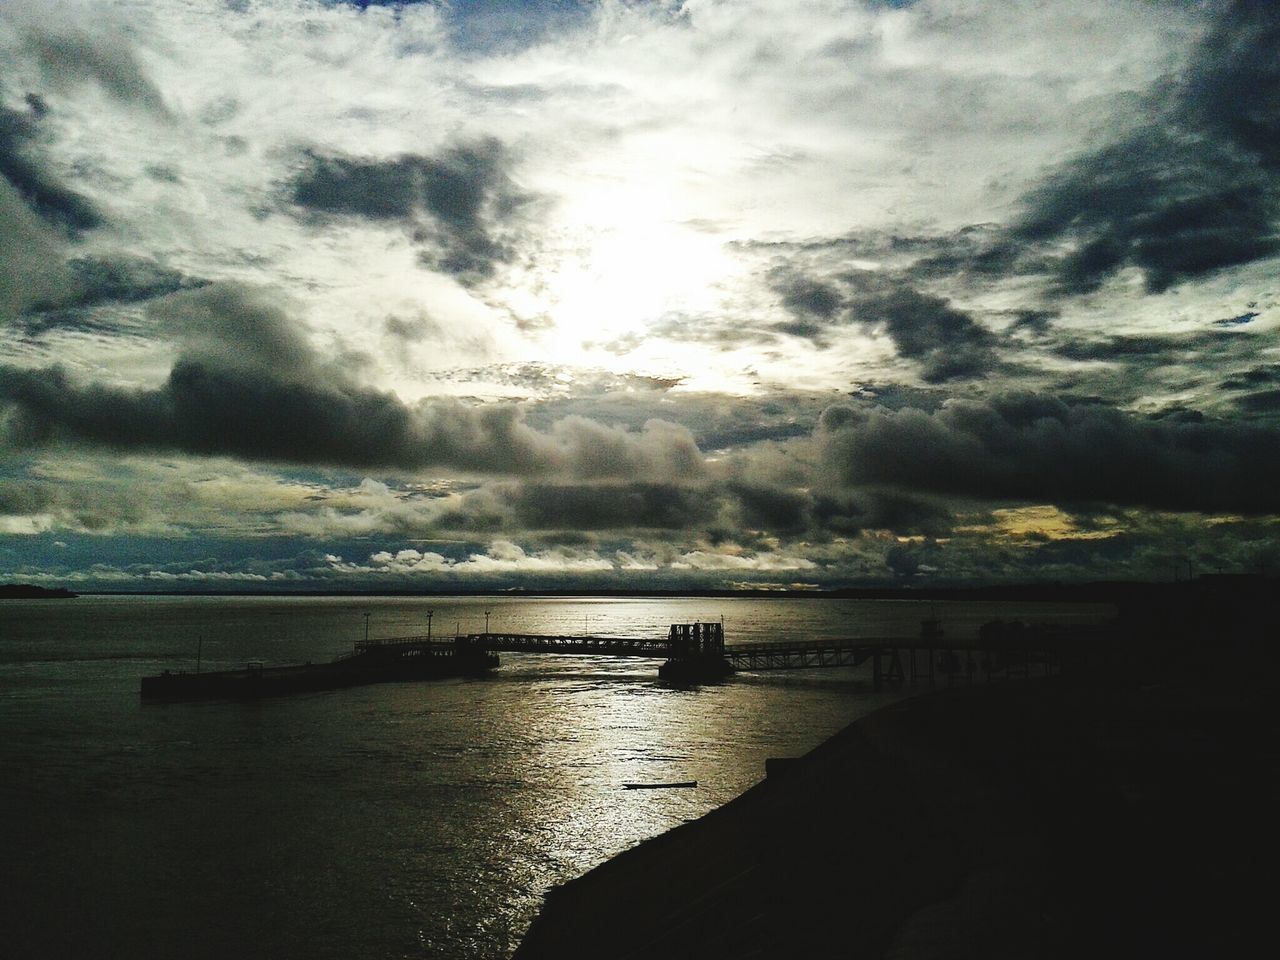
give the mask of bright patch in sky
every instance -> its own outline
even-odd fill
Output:
[[[1274,569],[1280,473],[1280,349],[1276,342],[1280,221],[1280,16],[1263,2],[919,0],[363,3],[302,0],[9,2],[0,12],[0,578],[91,584],[283,582],[294,585],[775,585],[796,578],[821,585],[1154,576],[1188,555],[1203,569]]]

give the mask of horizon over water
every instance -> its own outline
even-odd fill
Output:
[[[763,778],[765,758],[803,754],[856,718],[911,691],[873,691],[866,667],[740,674],[722,684],[679,690],[658,681],[656,660],[506,653],[490,678],[377,685],[252,702],[206,702],[144,706],[137,695],[140,677],[171,669],[225,669],[252,659],[280,663],[331,660],[369,632],[371,638],[425,634],[429,608],[434,636],[490,629],[537,633],[662,637],[672,622],[724,620],[727,641],[914,635],[932,612],[953,636],[969,636],[994,617],[1095,623],[1112,613],[1105,605],[743,598],[89,596],[70,600],[0,601],[0,834],[6,854],[0,874],[12,914],[7,957],[498,958],[514,950],[548,890],[638,843],[720,806]],[[699,781],[696,790],[623,791],[625,781]]]

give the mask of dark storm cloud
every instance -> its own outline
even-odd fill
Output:
[[[951,532],[954,526],[954,518],[946,507],[932,499],[886,490],[858,490],[815,495],[810,511],[812,528],[838,534],[849,535],[868,530],[888,530],[901,535],[943,536]]]
[[[184,362],[200,364],[213,370],[233,371],[250,369],[261,372],[265,378],[288,382],[309,380],[325,373],[325,361],[310,344],[304,330],[279,301],[267,293],[228,283],[223,283],[171,296],[152,305],[150,312],[164,332],[181,344]],[[339,371],[332,371],[337,379],[345,379]]]
[[[1251,311],[1232,317],[1224,318],[1214,321],[1214,326],[1227,327],[1231,327],[1245,325],[1250,323],[1260,315],[1256,312]]]
[[[76,305],[91,305],[101,303],[135,303],[153,299],[188,288],[205,285],[207,281],[191,277],[150,259],[128,256],[118,256],[113,258],[87,257],[74,259],[68,264],[81,290],[75,301]]]
[[[20,25],[23,50],[37,62],[46,82],[56,89],[64,89],[76,84],[93,83],[121,102],[135,104],[162,114],[167,112],[160,92],[147,76],[126,37],[108,24],[95,23],[88,29],[55,16],[48,20],[25,19]]]
[[[772,279],[774,289],[781,294],[783,306],[799,317],[810,316],[829,322],[843,305],[844,298],[839,290],[831,283],[822,281],[790,270],[776,273]]]
[[[1193,391],[1203,396],[1230,371],[1243,368],[1265,347],[1266,335],[1239,328],[1224,328],[1214,325],[1206,329],[1164,334],[1151,334],[1088,338],[1074,337],[1041,346],[1053,354],[1088,366],[1069,370],[1056,381],[1055,394],[1087,392],[1108,397],[1112,403],[1124,404],[1147,401],[1154,396]],[[1200,403],[1213,404],[1212,398],[1205,398]]]
[[[836,407],[825,412],[820,437],[827,462],[843,482],[855,485],[880,485],[905,491],[969,497],[979,500],[1064,504],[1092,502],[1173,510],[1265,513],[1280,510],[1280,449],[1273,429],[1263,425],[1182,418],[1146,419],[1100,404],[1071,403],[1055,397],[1012,392],[983,401],[953,400],[931,414],[909,408],[893,412]]]
[[[853,316],[863,324],[880,326],[889,334],[900,356],[918,361],[921,365],[924,381],[932,383],[983,376],[998,366],[994,335],[968,314],[954,307],[947,300],[905,286],[856,298],[851,308]]]
[[[738,503],[742,524],[749,529],[769,531],[782,534],[796,533],[804,529],[809,523],[810,498],[806,492],[785,488],[735,481],[728,484],[728,490]]]
[[[687,538],[742,543],[778,538],[822,542],[867,531],[891,530],[900,534],[944,535],[955,527],[948,509],[930,498],[873,489],[815,491],[771,478],[760,471],[750,480],[729,472],[732,479],[705,478],[686,482],[655,482],[608,479],[594,482],[530,481],[487,483],[458,497],[430,521],[436,531],[478,533],[577,530],[590,532],[663,530],[682,531]]]
[[[1029,214],[1012,234],[1015,241],[1045,243],[1068,238],[1076,247],[1057,267],[1057,283],[1068,293],[1090,292],[1119,270],[1131,266],[1141,269],[1148,289],[1157,293],[1181,281],[1271,256],[1280,249],[1273,225],[1280,207],[1272,178],[1252,160],[1223,144],[1206,145],[1183,133],[1160,130],[1144,132],[1072,163],[1031,195]]]
[[[798,420],[789,417],[769,422],[741,422],[745,417],[735,416],[731,422],[708,425],[705,431],[696,434],[700,448],[711,450],[720,450],[742,447],[766,441],[781,441],[810,435],[813,423],[808,419]]]
[[[153,390],[127,390],[92,384],[77,384],[57,367],[37,370],[5,369],[0,397],[9,409],[5,424],[6,440],[20,447],[67,441],[123,450],[173,451],[275,462],[409,470],[432,467],[511,474],[647,475],[700,466],[691,438],[672,430],[669,444],[661,429],[633,438],[586,423],[559,425],[551,436],[539,434],[525,426],[519,408],[508,406],[475,408],[447,400],[409,407],[393,395],[342,383],[312,383],[278,378],[262,367],[227,368],[188,358],[175,364],[164,386]],[[596,444],[603,440],[611,448],[598,458]]]
[[[78,443],[123,450],[166,450],[277,462],[411,470],[433,466],[499,474],[601,477],[696,477],[703,469],[702,457],[687,430],[653,419],[638,433],[629,433],[578,417],[566,417],[541,434],[524,423],[522,410],[512,405],[470,406],[447,400],[408,405],[393,394],[366,388],[352,381],[342,366],[317,354],[283,308],[248,291],[221,285],[173,295],[153,309],[185,347],[164,385],[136,390],[75,381],[58,367],[35,370],[7,367],[0,378],[0,427],[7,442],[22,447],[59,442]]]
[[[1168,91],[1151,96],[1148,108],[1156,119],[1122,139],[1070,161],[1027,197],[1027,212],[1008,238],[1011,245],[1046,245],[1065,240],[1075,248],[1056,265],[1057,282],[1068,293],[1088,292],[1125,266],[1141,269],[1149,290],[1161,291],[1181,281],[1272,256],[1280,249],[1276,227],[1280,206],[1276,175],[1280,162],[1280,65],[1275,54],[1280,47],[1280,8],[1267,0],[1240,0],[1225,7],[1178,82]]]
[[[37,336],[52,329],[117,330],[115,318],[100,314],[99,307],[150,301],[178,291],[207,285],[208,281],[194,278],[145,258],[123,256],[114,258],[84,257],[67,262],[64,286],[52,300],[31,304],[27,312],[17,318],[16,325],[28,336]]]
[[[600,530],[617,529],[646,529],[691,530],[709,523],[714,518],[716,505],[701,489],[673,484],[632,483],[599,485],[535,484],[524,484],[509,495],[518,522],[522,527],[541,530],[550,529]]]
[[[0,173],[34,212],[46,221],[70,231],[86,230],[101,225],[101,216],[88,199],[64,186],[48,173],[48,166],[40,149],[39,126],[44,110],[28,100],[28,110],[13,110],[0,103]]]
[[[805,489],[757,481],[732,480],[684,484],[639,482],[575,484],[534,482],[485,488],[466,498],[458,509],[438,520],[441,528],[473,530],[680,530],[692,537],[704,536],[744,542],[756,536],[823,541],[833,535],[848,536],[871,530],[891,530],[896,533],[943,535],[954,529],[950,512],[933,500],[885,491],[862,490],[815,493]]]
[[[773,270],[770,279],[771,285],[781,298],[781,304],[795,318],[774,327],[778,332],[809,340],[819,347],[828,346],[826,335],[828,328],[844,319],[839,315],[846,299],[834,283],[818,279],[793,268],[786,267]]]
[[[1280,165],[1280,63],[1275,53],[1280,49],[1280,11],[1271,0],[1238,0],[1229,4],[1203,44],[1185,80],[1178,112],[1190,123],[1219,134],[1254,154],[1271,168]]]
[[[73,283],[64,264],[66,238],[35,214],[5,178],[0,177],[0,325],[6,324],[34,305],[58,301],[66,295]]]
[[[772,328],[778,332],[809,340],[821,349],[829,346],[829,333],[837,326],[855,323],[888,334],[898,356],[918,362],[925,382],[936,383],[984,376],[1000,367],[996,337],[982,324],[944,298],[916,289],[906,268],[894,267],[879,271],[845,270],[820,276],[802,267],[799,260],[773,267],[769,275],[770,282],[793,319]],[[851,251],[873,240],[862,235],[839,246]]]
[[[943,505],[930,499],[891,491],[870,489],[822,491],[757,482],[731,481],[725,485],[721,494],[735,519],[734,530],[754,531],[764,535],[823,541],[833,535],[849,536],[868,531],[888,530],[901,535],[945,535],[954,528],[953,516]]]
[[[510,176],[511,156],[497,139],[488,138],[449,147],[434,157],[409,155],[383,160],[346,157],[307,152],[303,169],[289,183],[292,203],[316,213],[404,224],[416,240],[426,248],[421,255],[424,264],[472,283],[490,277],[500,265],[512,262],[517,256],[513,233],[532,197],[518,188]]]
[[[900,577],[910,577],[939,567],[944,563],[943,550],[935,541],[928,540],[923,542],[901,543],[895,544],[886,551],[884,558],[885,564],[891,572]]]
[[[1280,388],[1242,394],[1234,399],[1235,406],[1248,413],[1261,414],[1269,414],[1280,412]]]
[[[887,333],[899,356],[918,362],[925,382],[934,383],[985,376],[1000,366],[994,334],[969,314],[953,305],[949,300],[917,289],[908,276],[909,270],[898,267],[875,271],[848,270],[820,275],[802,268],[797,260],[775,266],[769,273],[770,284],[794,319],[774,327],[775,331],[809,340],[822,349],[829,346],[829,335],[833,327],[854,323]],[[848,240],[848,253],[873,242],[873,238],[862,236]],[[893,238],[881,238],[881,245],[893,246]]]
[[[823,288],[832,289],[854,281],[864,285],[876,278],[885,286],[892,284],[926,290],[937,279],[955,280],[967,278],[985,283],[1017,268],[1017,272],[1035,272],[1045,269],[1043,257],[1032,257],[1029,252],[1008,243],[1006,231],[994,224],[979,223],[940,233],[907,233],[884,230],[859,229],[837,237],[818,237],[797,241],[734,241],[728,246],[744,252],[771,254],[775,261],[768,274],[771,285],[784,296],[784,302],[800,319],[805,312],[793,308],[804,306],[805,287],[817,284],[819,298]],[[854,260],[878,263],[876,271],[849,268]],[[1035,315],[1043,312],[1041,307],[1020,312]]]
[[[1221,382],[1221,389],[1233,391],[1242,391],[1255,390],[1262,387],[1276,386],[1280,387],[1280,365],[1257,366],[1234,374]]]
[[[796,266],[861,259],[878,262],[881,275],[922,291],[938,280],[983,286],[1014,276],[1050,277],[1056,295],[1090,293],[1121,270],[1136,269],[1152,293],[1225,269],[1273,257],[1280,252],[1280,62],[1280,8],[1267,0],[1239,0],[1210,7],[1217,12],[1207,35],[1178,76],[1164,80],[1139,103],[1140,120],[1118,135],[1061,163],[1023,195],[1021,216],[1007,229],[982,224],[939,235],[854,232],[845,236],[779,244],[746,244],[752,250],[774,252]],[[786,331],[820,342],[826,317],[808,308],[803,286],[783,293],[796,318]],[[1032,307],[1029,323],[1043,327],[1041,307]]]
[[[1053,352],[1065,358],[1082,361],[1168,362],[1256,349],[1256,340],[1247,334],[1232,334],[1217,330],[1186,333],[1142,335],[1124,335],[1090,340],[1069,338],[1053,347]]]
[[[1022,309],[1013,312],[1009,329],[1014,332],[1024,331],[1036,335],[1043,335],[1048,333],[1054,321],[1059,316],[1056,311],[1037,309]]]

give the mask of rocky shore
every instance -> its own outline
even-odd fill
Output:
[[[1085,685],[1058,678],[942,691],[900,702],[852,725],[801,759],[771,763],[767,779],[718,811],[643,844],[551,892],[515,958],[859,957],[863,958],[1175,956],[1242,955],[1249,950],[1269,917],[1276,849],[1277,710],[1260,690],[1217,693],[1187,685]]]

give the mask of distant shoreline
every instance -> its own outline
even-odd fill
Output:
[[[63,588],[45,588],[33,585],[19,584],[0,584],[0,600],[5,599],[68,599],[77,597],[77,594]]]
[[[1021,584],[966,587],[869,587],[822,590],[650,589],[544,590],[523,588],[476,590],[454,589],[422,590],[87,590],[80,595],[91,596],[239,597],[386,597],[431,599],[448,597],[626,599],[724,598],[786,600],[832,599],[981,602],[990,601],[1111,603],[1123,599],[1159,596],[1171,590],[1185,589],[1186,584],[1125,581],[1100,581],[1078,584]]]

